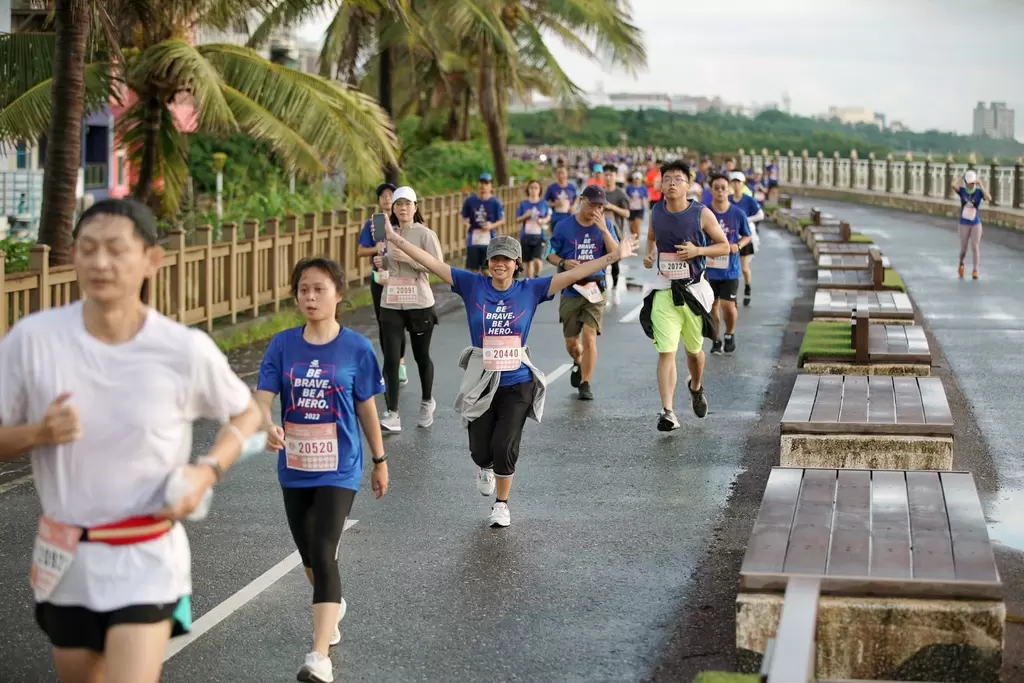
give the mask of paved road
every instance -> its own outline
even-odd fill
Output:
[[[468,339],[462,312],[446,316],[435,334],[437,421],[429,430],[412,429],[388,439],[393,490],[382,502],[360,493],[352,515],[359,522],[344,536],[342,565],[349,611],[334,661],[343,681],[638,681],[648,679],[660,661],[679,613],[702,598],[691,583],[739,470],[773,370],[797,286],[792,238],[766,230],[754,276],[776,288],[772,297],[761,295],[741,318],[736,357],[710,357],[706,385],[712,413],[699,423],[682,401],[677,409],[685,428],[669,436],[654,430],[658,402],[654,379],[655,354],[636,322],[619,322],[641,302],[639,290],[624,292],[621,304],[609,309],[591,404],[576,400],[565,373],[552,384],[542,424],[528,423],[512,501],[513,527],[500,532],[484,526],[491,501],[477,494],[464,431],[450,405],[460,378],[453,361]],[[292,554],[271,459],[242,463],[219,489],[211,518],[191,528],[197,622]],[[165,682],[291,681],[310,643],[309,590],[299,569],[293,568],[249,600],[167,662]],[[0,573],[15,579],[0,583],[0,617],[6,637],[0,642],[0,681],[52,681],[45,643],[31,621],[30,596],[24,581],[37,506],[31,484],[0,495]],[[539,367],[551,373],[567,362],[554,302],[542,307],[529,340]],[[419,397],[414,372],[402,398],[402,411],[410,423]],[[635,258],[627,274],[641,284],[650,278]],[[210,426],[197,427],[197,452],[210,442]]]

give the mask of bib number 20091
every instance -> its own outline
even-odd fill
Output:
[[[417,287],[415,278],[409,277],[388,278],[385,293],[385,302],[389,304],[415,304],[417,300]]]
[[[310,472],[337,471],[339,461],[337,427],[336,423],[320,424],[298,424],[286,422],[284,426],[285,436],[286,462],[288,469]]]
[[[41,602],[47,599],[67,572],[73,562],[82,532],[80,528],[59,523],[42,516],[39,522],[33,554],[33,562],[31,572],[31,582],[37,601]]]

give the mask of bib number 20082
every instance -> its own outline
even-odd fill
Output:
[[[320,424],[299,424],[286,422],[284,426],[285,434],[286,462],[288,469],[310,472],[337,471],[339,462],[337,427],[336,423]]]
[[[31,582],[37,601],[45,601],[57,586],[72,564],[82,532],[80,528],[59,523],[42,516],[39,522],[33,554],[33,562],[31,572]]]

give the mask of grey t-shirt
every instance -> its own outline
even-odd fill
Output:
[[[629,210],[629,200],[623,189],[617,187],[613,190],[606,192],[607,202],[620,208]],[[612,215],[613,222],[616,227],[619,234],[618,237],[622,237],[626,219],[617,215]]]

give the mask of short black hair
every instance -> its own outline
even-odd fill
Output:
[[[304,272],[309,269],[314,268],[324,271],[330,276],[338,292],[343,294],[346,289],[346,281],[343,269],[337,262],[329,258],[318,256],[301,259],[294,267],[291,276],[291,291],[293,298],[297,298],[299,283]]]
[[[72,234],[74,239],[78,238],[83,225],[88,221],[100,215],[124,217],[132,221],[135,234],[149,247],[156,246],[159,238],[159,234],[156,217],[150,208],[137,200],[129,198],[105,199],[95,203],[81,214]]]
[[[690,178],[690,169],[689,165],[681,160],[675,160],[666,163],[660,167],[660,172],[663,176],[670,171],[681,171],[688,181]]]
[[[536,183],[543,192],[543,185],[539,179],[533,178],[528,181],[526,185],[526,194],[528,194],[530,185]]]
[[[726,174],[717,172],[709,174],[708,179],[708,187],[710,188],[713,183],[717,180],[725,180],[729,185],[729,179]]]

